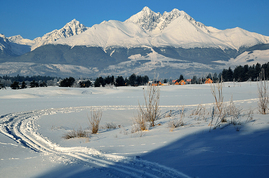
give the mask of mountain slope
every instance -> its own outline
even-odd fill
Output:
[[[21,36],[20,35],[16,35],[16,36],[9,37],[7,38],[10,42],[12,52],[18,55],[21,55],[31,51],[31,46],[32,46],[36,43],[33,40],[25,39]]]
[[[4,37],[6,36],[2,34],[0,34],[0,62],[2,57],[2,59],[7,58],[11,56],[15,56],[16,55],[12,50],[11,45],[8,39],[9,38]]]
[[[63,38],[67,38],[72,36],[81,34],[82,33],[86,30],[87,30],[87,27],[86,27],[78,21],[75,19],[74,18],[71,22],[67,23],[64,27],[59,30],[53,30],[52,32],[48,33],[41,37],[35,38],[34,40],[35,44],[33,45],[31,49],[33,50],[40,46],[52,43],[57,40]]]
[[[90,77],[96,77],[102,75],[121,75],[128,76],[134,72],[143,75],[147,74],[151,77],[155,77],[158,74],[163,77],[174,77],[180,73],[191,77],[191,75],[202,75],[209,72],[220,72],[222,68],[228,65],[234,66],[232,62],[245,64],[250,61],[254,56],[256,62],[269,61],[269,57],[266,57],[269,49],[269,37],[247,31],[237,27],[232,29],[220,30],[213,27],[207,26],[195,20],[185,12],[174,8],[171,12],[155,13],[146,6],[141,11],[122,22],[114,20],[105,21],[100,24],[93,25],[92,27],[86,27],[74,19],[59,30],[55,30],[33,40],[24,39],[20,36],[16,36],[7,38],[0,36],[0,58],[1,62],[5,62],[5,67],[0,70],[1,74],[8,74],[33,73],[39,72],[43,75],[47,73],[62,76],[69,74],[75,76],[82,76],[82,72],[78,71],[79,66],[87,69],[83,72]],[[24,67],[23,73],[18,67],[16,71],[10,69],[11,65],[16,65]],[[27,73],[27,66],[31,69],[30,73]],[[23,61],[28,65],[23,65]],[[252,52],[255,56],[250,55]],[[52,69],[56,71],[52,73]]]
[[[93,46],[100,47],[104,48],[117,46],[126,47],[133,47],[146,45],[150,45],[149,38],[149,36],[143,29],[136,25],[132,23],[124,23],[119,21],[111,20],[109,21],[105,21],[100,24],[95,25],[90,28],[83,33],[79,35],[63,39],[63,38],[53,43],[54,44],[66,44],[70,46],[80,46],[78,45]]]
[[[54,44],[66,44],[70,46],[82,45],[89,46],[95,46],[105,48],[113,46],[128,47],[147,46],[151,47],[170,46],[186,48],[209,48],[234,49],[239,50],[240,47],[248,47],[260,44],[269,43],[269,37],[254,33],[238,28],[223,30],[219,30],[212,27],[208,27],[201,23],[194,20],[193,18],[183,11],[175,9],[170,12],[165,12],[162,14],[153,12],[147,6],[139,12],[123,22],[111,20],[102,22],[101,24],[97,24],[80,34],[69,38],[62,38],[58,41],[49,41]]]

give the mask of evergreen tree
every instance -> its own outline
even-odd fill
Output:
[[[228,71],[227,72],[227,81],[233,81],[233,72],[231,68],[229,67]]]
[[[138,86],[143,84],[143,81],[142,76],[137,76],[136,79],[136,85],[138,85]]]
[[[43,87],[47,87],[47,85],[45,81],[44,81],[38,86]]]
[[[13,89],[19,89],[19,82],[15,81],[9,86]]]
[[[242,81],[243,71],[243,67],[240,65],[238,66],[234,69],[234,73],[233,77],[235,80],[236,81],[240,81],[238,82]]]
[[[197,84],[198,80],[197,82],[197,77],[195,76],[194,75],[191,81],[191,84]]]
[[[25,81],[23,81],[21,87],[21,89],[27,88]]]
[[[258,62],[255,67],[255,73],[257,78],[258,78],[261,71],[261,66]]]
[[[30,81],[30,86],[31,88],[38,87],[39,87],[39,85],[34,79],[31,83]]]
[[[255,66],[253,65],[254,66],[250,66],[248,71],[248,75],[252,82],[253,81],[257,79]]]
[[[242,79],[243,77],[243,81],[246,81],[250,78],[248,74],[249,68],[249,66],[248,65],[244,65],[244,66],[243,70],[244,68]]]
[[[217,73],[214,73],[213,76],[213,82],[216,83],[219,79]]]
[[[212,79],[212,75],[213,74],[209,73],[206,78],[208,79],[208,78],[212,80],[213,78]]]
[[[105,88],[106,83],[103,77],[101,77],[103,76],[99,77],[99,81],[103,88],[104,86]]]
[[[105,85],[108,84],[112,84],[113,86],[114,82],[114,76],[110,77],[111,76],[107,76],[104,80],[105,81]]]
[[[148,84],[149,80],[149,77],[146,75],[142,77],[143,85]]]
[[[60,82],[60,87],[70,87],[74,84],[75,80],[73,77],[68,77],[70,78],[66,78]]]
[[[123,77],[122,76],[118,76],[116,79],[116,84],[114,85],[119,86],[125,86],[125,81]]]
[[[125,79],[125,85],[128,86],[130,85],[130,82],[128,78],[126,76]]]
[[[83,88],[92,86],[92,82],[89,80],[85,81],[80,81],[79,84],[80,87]]]
[[[129,81],[131,86],[135,86],[136,84],[136,76],[137,75],[133,74],[129,77]]]
[[[100,85],[99,77],[98,79],[97,77],[94,83],[94,87],[100,87],[101,83]]]
[[[184,80],[184,78],[182,74],[181,74],[178,80],[179,81]]]

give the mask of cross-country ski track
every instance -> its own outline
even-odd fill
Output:
[[[38,129],[35,123],[36,120],[45,115],[50,115],[59,113],[63,113],[76,112],[87,109],[93,108],[93,106],[89,107],[73,107],[54,109],[55,108],[41,110],[37,110],[26,112],[6,114],[1,116],[0,125],[0,129],[1,133],[12,139],[23,146],[32,150],[39,153],[52,154],[74,160],[81,161],[90,165],[95,165],[100,167],[109,168],[109,173],[117,177],[174,177],[186,178],[190,177],[185,174],[170,168],[138,158],[130,158],[102,153],[94,149],[89,148],[85,147],[62,147],[52,142],[47,138],[38,133]],[[103,106],[102,109],[125,109],[130,108],[130,106]]]

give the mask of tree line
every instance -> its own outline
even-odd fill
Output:
[[[0,79],[6,80],[10,80],[11,82],[18,81],[16,82],[31,81],[44,81],[46,82],[50,80],[54,80],[55,78],[58,79],[58,77],[42,76],[39,75],[35,76],[36,75],[32,76],[20,76],[19,74],[16,76],[10,76],[6,75],[4,76],[0,76]]]
[[[143,76],[133,74],[128,77],[125,78],[121,76],[119,76],[116,78],[112,75],[113,76],[108,76],[103,78],[102,76],[96,78],[94,82],[93,82],[89,80],[80,80],[77,85],[79,87],[92,87],[90,86],[99,87],[105,87],[106,85],[122,86],[129,86],[127,85],[134,86],[144,85],[147,84],[149,82],[149,78],[147,75]],[[62,80],[59,85],[61,87],[70,87],[75,85],[75,79],[76,78],[70,77]]]
[[[106,78],[100,77],[96,78],[95,83],[94,81],[94,86],[97,87],[108,85],[123,86],[135,86],[144,85],[148,83],[149,81],[149,77],[147,75],[143,76],[138,75],[134,74],[133,74],[128,77],[124,78],[121,76],[119,76],[115,79],[113,75],[110,77],[111,76],[104,77]]]
[[[247,65],[241,66],[243,65],[236,66],[234,70],[230,67],[227,69],[223,69],[219,74],[215,73],[213,75],[210,73],[205,77],[198,78],[197,76],[193,76],[192,81],[191,79],[191,84],[200,84],[204,83],[209,77],[214,83],[221,80],[224,82],[234,81],[239,82],[250,81],[269,80],[269,61],[268,63],[262,64],[262,65],[258,63],[256,64],[250,65],[252,66]],[[177,78],[177,81],[184,80],[183,74],[182,76],[181,74],[178,80]]]
[[[28,87],[32,88],[37,87],[56,86],[65,87],[73,87],[71,86],[80,87],[103,87],[107,85],[122,86],[138,86],[147,84],[149,81],[149,77],[146,75],[144,76],[133,74],[128,77],[118,76],[115,78],[112,74],[112,76],[103,77],[101,76],[96,78],[94,81],[89,79],[85,80],[79,80],[76,84],[76,79],[72,77],[67,78],[63,79],[55,77],[45,76],[26,76],[26,77],[18,75],[16,76],[0,76],[0,88],[5,88],[3,87],[9,86],[13,89],[23,89]],[[229,67],[228,69],[223,69],[221,73],[208,74],[207,77],[198,78],[197,76],[193,76],[190,84],[199,84],[204,83],[207,78],[212,79],[214,83],[221,80],[221,77],[224,82],[231,81],[235,81],[242,82],[250,80],[253,81],[257,81],[261,79],[269,80],[269,62],[262,65],[258,63],[250,66],[246,65],[242,66],[241,65],[237,66],[234,70]],[[177,81],[184,80],[183,74],[179,78]],[[164,83],[168,82],[168,80],[164,78]]]
[[[262,65],[258,63],[251,66],[246,65],[242,66],[241,65],[237,66],[233,71],[231,68],[227,69],[223,69],[222,73],[221,71],[221,75],[222,77],[224,82],[229,81],[235,81],[242,82],[250,80],[253,81],[257,81],[263,79],[268,80],[269,78],[269,62]]]

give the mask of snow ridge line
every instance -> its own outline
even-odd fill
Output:
[[[52,142],[45,137],[38,133],[38,129],[34,121],[44,115],[50,115],[59,113],[63,113],[78,112],[86,109],[95,108],[101,108],[104,110],[110,110],[135,109],[138,107],[130,106],[86,106],[84,107],[71,107],[65,108],[37,110],[28,112],[13,113],[0,116],[0,132],[20,144],[36,152],[42,152],[48,154],[53,154],[66,157],[70,159],[74,159],[82,161],[90,164],[94,164],[101,167],[105,167],[113,170],[112,172],[116,175],[120,177],[126,177],[127,175],[131,177],[171,177],[188,178],[190,177],[180,172],[168,167],[162,166],[156,163],[151,162],[138,159],[133,159],[121,156],[115,156],[101,153],[98,151],[90,148],[82,147],[73,147],[69,148],[61,147]]]

